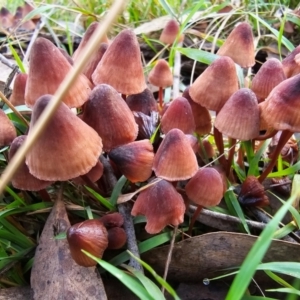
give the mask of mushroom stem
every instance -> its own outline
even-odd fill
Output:
[[[159,108],[162,109],[163,105],[163,88],[161,87],[159,87],[158,97],[159,99]]]
[[[20,118],[27,127],[29,127],[29,123],[28,122],[22,115],[14,106],[5,96],[0,90],[0,97],[5,104]]]
[[[259,182],[262,183],[272,170],[276,163],[278,157],[281,151],[285,144],[286,144],[293,134],[294,133],[287,130],[282,131],[282,132],[277,145],[273,153],[272,154],[272,158],[266,169],[263,172],[258,179]]]
[[[201,205],[198,205],[197,208],[192,216],[191,220],[187,234],[187,235],[191,236],[194,224],[197,219],[197,217],[198,217],[200,213],[203,208]]]
[[[214,126],[214,137],[217,148],[219,152],[219,158],[218,158],[220,163],[224,169],[225,170],[226,170],[227,162],[225,157],[224,156],[224,147],[223,136],[221,132]]]
[[[229,176],[231,168],[231,166],[233,159],[235,151],[236,141],[236,139],[230,138],[230,147],[228,157],[227,165],[226,169],[226,173],[227,177]]]

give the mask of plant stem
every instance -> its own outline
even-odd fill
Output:
[[[158,96],[159,100],[159,105],[160,111],[163,107],[163,88],[161,87],[159,87],[159,92]]]
[[[271,172],[276,163],[278,157],[281,151],[285,144],[286,144],[293,134],[294,133],[287,130],[282,131],[282,132],[277,145],[273,153],[272,154],[272,158],[266,169],[263,172],[258,179],[258,180],[261,184],[264,180]]]
[[[224,147],[223,136],[221,132],[214,126],[213,130],[215,142],[218,150],[219,152],[219,161],[222,166],[224,169],[225,171],[227,168],[227,163],[226,159],[224,155]]]

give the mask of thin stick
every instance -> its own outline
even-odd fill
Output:
[[[0,55],[0,62],[12,69],[14,70],[17,66],[16,64],[10,62],[6,57],[1,54]]]
[[[101,25],[97,29],[84,49],[83,54],[75,65],[73,70],[69,72],[44,111],[32,129],[30,137],[26,139],[25,143],[21,146],[13,158],[8,165],[0,179],[0,195],[24,159],[26,155],[40,135],[58,106],[59,106],[61,100],[70,88],[77,77],[80,73],[92,54],[98,47],[103,36],[114,21],[116,17],[123,9],[127,1],[121,0],[116,0],[109,11]]]
[[[173,231],[173,235],[171,240],[170,247],[168,253],[166,262],[165,267],[163,279],[166,281],[169,268],[169,266],[171,262],[173,250],[174,249],[175,239],[177,234],[178,226],[175,226]],[[165,288],[166,287],[162,286],[161,290],[164,295]]]
[[[23,117],[21,113],[17,110],[16,109],[12,103],[6,98],[4,94],[0,91],[0,96],[3,102],[23,121],[28,128],[29,126],[29,124],[27,120]]]
[[[158,97],[159,99],[159,105],[160,111],[163,107],[163,88],[161,87],[159,87]]]

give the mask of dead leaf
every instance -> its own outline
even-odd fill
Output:
[[[76,264],[71,257],[68,244],[66,239],[59,240],[53,239],[56,234],[66,231],[70,225],[64,203],[61,200],[57,199],[48,218],[40,238],[39,244],[37,247],[31,274],[31,284],[34,294],[34,299],[52,300],[65,299],[107,299],[102,281],[95,268],[85,268]]]
[[[212,278],[219,274],[222,269],[236,267],[241,265],[256,239],[258,237],[245,234],[226,232],[216,232],[198,236],[184,240],[175,244],[169,269],[167,280],[174,280],[178,282],[197,282],[201,281],[205,278]],[[300,246],[299,244],[278,240],[274,240],[264,258],[263,262],[280,261],[300,261]],[[160,248],[156,248],[142,255],[142,259],[151,265],[159,274],[163,274],[165,263],[169,250],[169,246],[165,246]],[[264,281],[267,278],[260,272],[255,279]]]

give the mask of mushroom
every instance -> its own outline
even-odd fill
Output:
[[[183,222],[185,209],[185,205],[182,197],[176,190],[172,184],[165,180],[161,180],[140,193],[135,202],[131,213],[133,216],[140,215],[145,215],[147,219],[147,224],[145,228],[148,233],[153,234],[160,232],[163,228],[169,224],[176,226]]]
[[[159,42],[160,41],[165,44],[170,45],[172,45],[176,40],[176,38],[178,42],[182,42],[184,38],[184,34],[180,34],[180,29],[179,25],[177,21],[173,19],[172,19],[168,21],[163,29],[159,38]]]
[[[4,112],[4,111],[0,109],[0,147],[10,145],[17,135],[16,130],[12,122],[11,121]]]
[[[108,245],[108,233],[105,227],[101,221],[96,219],[91,220],[87,220],[76,224],[70,227],[67,231],[67,238],[71,254],[72,257],[77,264],[85,267],[89,267],[96,266],[97,262],[82,252],[81,250],[84,250],[97,257],[102,258],[104,252]]]
[[[115,148],[109,152],[109,158],[114,162],[117,167],[126,178],[132,182],[142,182],[148,180],[152,173],[152,168],[154,156],[153,147],[149,140],[140,140],[142,141],[137,141]]]
[[[24,73],[18,73],[15,78],[11,96],[10,97],[9,99],[10,101],[14,106],[23,105],[25,104],[25,91],[28,75]]]
[[[95,85],[102,84],[109,84],[120,93],[124,95],[128,95],[141,93],[147,87],[145,81],[141,59],[140,47],[135,34],[132,30],[127,29],[120,32],[112,42],[100,61],[92,75],[92,79]]]
[[[134,141],[136,139],[138,132],[138,127],[134,119],[133,114],[125,102],[114,88],[107,84],[100,84],[95,87],[90,95],[89,100],[85,105],[82,120],[94,129],[102,139],[104,151],[109,151],[114,148]]]
[[[157,151],[155,155],[153,165],[153,169],[157,177],[163,178],[163,179],[171,181],[185,180],[190,178],[196,173],[198,169],[198,165],[196,157],[190,143],[188,139],[181,130],[175,128],[171,130],[166,134]]]
[[[25,92],[25,101],[27,106],[32,107],[38,98],[46,94],[54,94],[62,82],[69,71],[73,68],[68,61],[56,46],[50,41],[39,36],[34,43],[31,52],[28,77]],[[91,90],[91,82],[82,74],[80,74],[75,82],[63,98],[64,103],[70,107],[80,107],[83,103],[87,101]]]
[[[68,180],[87,173],[94,166],[95,166],[102,151],[102,141],[98,134],[90,127],[75,115],[71,111],[66,105],[62,102],[57,109],[52,118],[49,122],[43,135],[38,139],[29,152],[26,157],[26,163],[31,174],[42,180],[51,181],[62,180],[60,181]],[[30,128],[28,135],[30,138],[32,128],[51,99],[52,95],[44,95],[37,100],[33,108]]]

